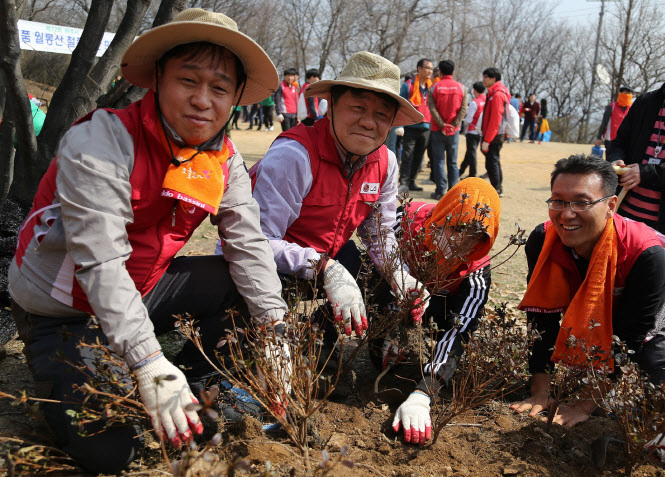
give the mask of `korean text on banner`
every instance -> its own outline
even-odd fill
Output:
[[[80,39],[83,30],[78,28],[60,26],[30,21],[18,20],[18,26],[21,49],[67,54],[71,54],[76,47]],[[114,37],[115,33],[105,32],[95,56],[100,57],[106,50]]]

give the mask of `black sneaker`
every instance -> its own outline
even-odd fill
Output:
[[[423,191],[423,188],[417,185],[416,184],[415,182],[411,182],[408,187],[409,189],[409,191]]]
[[[430,196],[431,199],[439,201],[437,200],[439,200],[445,195],[442,193],[433,192]]]

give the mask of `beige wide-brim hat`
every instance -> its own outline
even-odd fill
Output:
[[[249,105],[262,101],[277,90],[279,77],[275,67],[268,55],[254,40],[239,31],[236,22],[225,15],[197,8],[182,10],[170,23],[154,28],[137,38],[126,51],[121,62],[122,74],[130,83],[143,88],[152,88],[156,62],[169,50],[179,45],[196,42],[207,42],[223,46],[232,52],[239,58],[245,69],[247,77],[246,85],[239,105]]]
[[[424,121],[424,116],[413,107],[410,102],[399,95],[400,87],[400,71],[398,67],[388,60],[378,55],[363,51],[354,53],[335,80],[321,80],[309,86],[305,92],[305,97],[316,96],[327,100],[330,108],[330,89],[336,85],[345,85],[355,88],[368,90],[386,94],[395,99],[400,105],[392,127],[416,124]]]

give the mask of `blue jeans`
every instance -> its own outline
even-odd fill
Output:
[[[449,136],[444,135],[442,131],[431,131],[431,141],[433,157],[432,169],[434,182],[436,186],[435,193],[444,195],[446,191],[457,183],[459,179],[459,172],[457,164],[457,152],[458,148],[459,132],[457,132],[453,135]],[[444,162],[446,166],[444,169]]]

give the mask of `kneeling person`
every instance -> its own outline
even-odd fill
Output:
[[[355,279],[360,269],[359,251],[350,236],[357,230],[373,262],[381,269],[382,257],[391,252],[395,246],[393,227],[395,222],[398,168],[395,155],[383,144],[391,127],[420,122],[423,116],[399,95],[399,68],[382,57],[366,52],[360,52],[353,55],[336,80],[319,81],[310,85],[304,93],[306,97],[316,96],[327,100],[329,105],[327,116],[317,121],[310,127],[301,124],[279,136],[261,161],[249,170],[254,182],[254,196],[261,208],[261,227],[270,242],[279,273],[312,280],[318,273],[337,319],[342,320],[347,334],[351,334],[352,325],[359,336],[368,327],[363,297]],[[415,279],[401,267],[393,277],[387,277],[396,293],[402,296],[418,286]],[[386,233],[385,240],[379,241],[380,233]]]
[[[20,230],[18,247],[9,272],[9,288],[13,301],[12,311],[33,373],[38,397],[59,401],[44,403],[42,409],[62,448],[90,472],[118,473],[138,455],[141,430],[131,426],[104,426],[103,422],[84,425],[85,437],[71,417],[86,395],[73,389],[87,379],[54,356],[60,356],[96,375],[90,349],[77,347],[79,340],[108,344],[127,364],[137,378],[140,395],[158,433],[164,431],[175,447],[203,430],[199,418],[188,406],[197,401],[189,388],[214,372],[191,342],[186,344],[176,361],[188,369],[185,374],[165,358],[155,335],[174,329],[174,314],[191,313],[197,321],[205,351],[212,357],[218,341],[230,324],[221,323],[227,309],[245,300],[250,315],[268,325],[279,325],[286,310],[271,250],[259,227],[259,207],[253,199],[243,160],[224,132],[232,106],[252,104],[268,96],[279,84],[275,67],[260,46],[239,31],[234,21],[224,15],[193,8],[179,13],[171,23],[156,28],[136,39],[122,59],[122,74],[135,85],[150,89],[143,99],[121,110],[97,110],[78,121],[61,139],[57,156],[41,182],[30,213]],[[209,213],[224,242],[224,257],[174,257]],[[132,382],[127,374],[117,368],[120,382]]]
[[[404,219],[399,222],[407,229],[398,231],[398,241],[401,245],[408,266],[415,273],[420,256],[430,250],[436,251],[445,257],[439,262],[439,274],[444,277],[445,289],[441,290],[434,283],[425,283],[431,296],[424,323],[434,320],[438,327],[437,343],[431,361],[424,368],[425,376],[405,402],[400,405],[394,418],[393,427],[396,432],[402,427],[405,441],[422,445],[431,437],[430,396],[437,395],[440,389],[449,382],[455,371],[464,349],[463,344],[477,327],[479,319],[482,315],[491,283],[490,260],[488,255],[498,234],[501,206],[497,191],[483,179],[469,178],[458,183],[437,203],[410,202],[403,209]],[[400,349],[386,338],[382,353],[384,370],[390,361],[397,362],[402,359]],[[460,231],[469,226],[475,217],[483,229],[469,235]],[[411,237],[425,231],[426,238],[419,251]],[[488,208],[486,214],[478,214],[476,207]],[[457,239],[456,234],[462,236],[463,245]]]
[[[519,308],[527,312],[527,319],[541,335],[541,339],[535,342],[529,364],[532,375],[530,398],[510,406],[517,412],[529,411],[532,417],[547,409],[550,396],[550,378],[548,372],[556,362],[571,366],[585,366],[587,357],[578,345],[570,349],[566,344],[570,334],[590,346],[599,346],[604,352],[605,364],[613,371],[611,355],[612,336],[616,335],[636,353],[634,358],[655,384],[662,383],[665,378],[665,332],[660,317],[665,303],[665,250],[657,233],[649,227],[616,214],[617,198],[615,194],[617,177],[611,164],[593,156],[578,155],[557,161],[551,180],[551,198],[547,200],[550,220],[538,226],[531,234],[525,248],[529,269],[527,290]],[[592,398],[578,400],[573,406],[561,406],[552,422],[568,426],[585,421],[597,406]],[[591,329],[591,319],[596,325]]]

